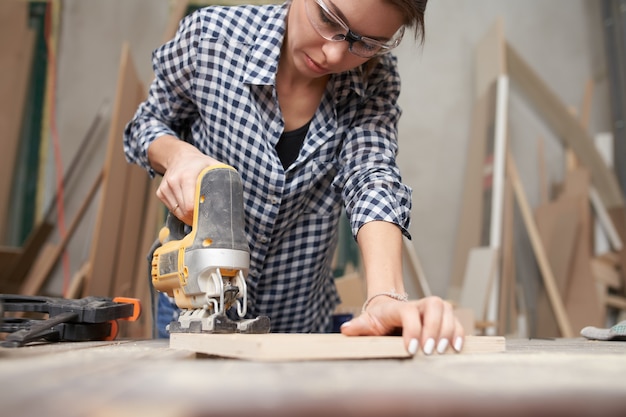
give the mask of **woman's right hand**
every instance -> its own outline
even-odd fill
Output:
[[[220,162],[204,154],[192,145],[172,136],[163,136],[156,139],[150,146],[148,150],[148,157],[154,169],[164,174],[156,193],[156,195],[175,216],[185,223],[191,225],[193,221],[193,212],[195,205],[195,188],[198,176],[204,168]]]

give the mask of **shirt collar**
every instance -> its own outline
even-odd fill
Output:
[[[244,77],[243,82],[247,84],[266,85],[274,85],[280,53],[280,52],[286,29],[286,18],[289,7],[289,2],[285,2],[281,7],[276,8],[276,12],[268,18],[260,29],[255,43],[251,48]]]

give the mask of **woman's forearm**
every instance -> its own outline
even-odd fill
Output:
[[[400,228],[392,223],[381,221],[373,221],[362,226],[358,232],[357,239],[365,271],[368,298],[380,293],[393,292],[399,294],[404,294],[402,259],[402,234]]]

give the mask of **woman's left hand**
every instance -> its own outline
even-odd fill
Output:
[[[435,296],[428,297],[418,300],[413,300],[406,302],[400,301],[381,295],[371,300],[366,309],[361,315],[342,325],[341,332],[347,336],[389,335],[401,329],[406,349],[412,355],[416,354],[420,346],[426,355],[432,354],[435,350],[439,353],[443,353],[450,347],[459,353],[462,349],[464,338],[464,330],[454,314],[451,304]]]

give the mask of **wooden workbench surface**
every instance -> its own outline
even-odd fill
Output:
[[[2,416],[135,416],[168,417],[209,415],[214,416],[380,416],[411,415],[542,416],[547,415],[588,416],[626,415],[626,342],[599,342],[580,339],[532,340],[507,339],[504,353],[419,356],[412,359],[390,360],[285,362],[265,363],[204,357],[188,352],[169,349],[167,340],[96,342],[40,345],[15,349],[0,348],[0,408]]]

